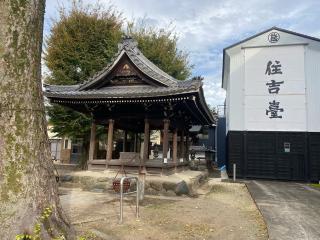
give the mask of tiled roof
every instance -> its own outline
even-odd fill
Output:
[[[44,95],[54,101],[71,101],[83,99],[97,101],[100,99],[105,99],[102,101],[121,101],[121,99],[136,98],[143,98],[148,101],[152,98],[160,97],[169,99],[173,96],[179,100],[184,100],[180,98],[182,94],[192,94],[192,99],[191,104],[196,112],[195,115],[199,114],[198,118],[200,123],[212,124],[213,119],[205,101],[202,90],[202,78],[194,78],[191,80],[180,81],[172,77],[160,69],[145,57],[137,47],[137,43],[130,38],[126,38],[119,46],[119,51],[112,63],[96,74],[90,79],[82,84],[65,86],[59,85],[45,85],[45,90]],[[117,69],[119,61],[124,57],[128,57],[135,67],[139,69],[148,79],[152,80],[152,85],[148,82],[131,85],[119,85],[105,84],[106,79]],[[127,80],[135,80],[135,76],[125,76]]]
[[[163,71],[154,64],[143,55],[141,51],[137,47],[137,43],[131,38],[125,38],[119,46],[119,49],[113,61],[103,69],[92,77],[88,81],[81,85],[79,89],[82,90],[86,89],[95,84],[105,77],[109,73],[122,57],[125,53],[138,69],[151,78],[158,82],[162,85],[167,86],[173,86],[177,84],[178,80],[177,80]]]
[[[201,81],[197,79],[198,80],[194,80],[178,81],[175,86],[165,87],[159,87],[148,85],[119,86],[106,87],[98,89],[79,90],[79,85],[66,86],[50,85],[45,86],[45,96],[52,98],[86,98],[84,99],[93,98],[121,98],[144,97],[149,97],[166,96],[186,93],[197,92],[201,86]]]

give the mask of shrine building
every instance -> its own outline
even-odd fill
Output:
[[[247,178],[262,178],[307,181],[320,181],[320,107],[319,101],[320,77],[320,39],[279,28],[274,27],[237,43],[224,49],[223,54],[223,74],[222,85],[226,92],[226,104],[225,108],[227,137],[227,168],[229,175],[233,175],[233,165],[236,164],[236,176]]]
[[[205,101],[202,86],[202,80],[198,78],[180,81],[167,74],[146,58],[138,48],[136,43],[132,38],[126,37],[119,46],[119,50],[111,63],[83,84],[67,86],[45,85],[45,95],[52,103],[62,105],[92,117],[92,121],[89,154],[88,169],[95,169],[118,168],[123,165],[129,168],[145,168],[148,172],[155,171],[174,171],[187,165],[189,144],[190,144],[189,131],[192,125],[204,125],[211,126],[215,121]],[[98,154],[97,148],[102,147],[97,144],[96,133],[97,125],[104,126],[106,134],[105,149],[104,155]],[[113,136],[115,129],[121,129],[123,134],[123,141],[120,151]],[[159,131],[159,145],[155,147],[150,144],[151,131]]]

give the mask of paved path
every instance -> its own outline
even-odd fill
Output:
[[[305,239],[312,240],[316,240],[320,239],[320,190],[312,188],[305,184],[289,182],[267,181],[253,180],[247,182],[248,189],[260,209],[267,224],[269,233],[270,240],[300,240]]]

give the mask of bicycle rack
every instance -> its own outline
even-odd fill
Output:
[[[129,177],[125,176],[121,178],[120,183],[120,218],[119,223],[122,224],[123,222],[123,195],[127,195],[129,194],[136,193],[136,217],[138,220],[139,216],[139,182],[138,177]],[[127,193],[123,193],[123,183],[125,179],[135,179],[136,183],[136,191],[129,192]]]

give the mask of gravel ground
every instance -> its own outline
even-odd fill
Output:
[[[246,188],[244,184],[232,183],[223,183],[217,180],[213,179],[198,189],[198,196],[191,198],[186,196],[182,197],[146,196],[141,204],[140,211],[140,220],[135,220],[135,206],[134,195],[125,198],[124,221],[122,225],[118,224],[119,210],[119,199],[114,193],[100,193],[86,192],[79,189],[73,189],[61,188],[61,201],[64,208],[70,217],[71,221],[80,235],[86,235],[88,239],[108,239],[112,240],[147,239],[220,239],[229,240],[233,239],[260,240],[268,239],[267,230],[264,221]]]

